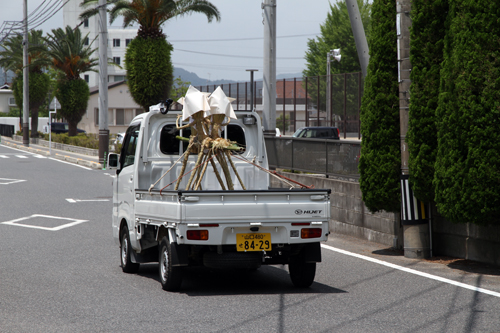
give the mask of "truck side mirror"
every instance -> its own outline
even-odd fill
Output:
[[[109,153],[108,158],[108,169],[117,169],[118,167],[119,159],[119,155],[115,153]]]

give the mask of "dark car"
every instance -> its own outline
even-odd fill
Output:
[[[68,133],[69,127],[68,123],[57,122],[53,122],[52,124],[51,122],[51,132],[57,134],[64,133]],[[77,128],[77,133],[86,133],[84,130],[78,129]]]
[[[323,127],[317,126],[319,127],[303,127],[298,129],[293,135],[293,137],[302,138],[326,139],[340,140],[339,133],[339,129],[336,127]]]

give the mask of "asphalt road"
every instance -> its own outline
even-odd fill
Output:
[[[296,332],[500,332],[500,272],[498,268],[456,262],[446,265],[437,260],[429,261],[407,259],[381,245],[333,235],[322,249],[323,262],[318,265],[316,281],[309,289],[299,289],[292,287],[286,267],[266,266],[253,273],[227,272],[198,268],[187,269],[181,291],[174,293],[164,292],[159,282],[156,264],[142,265],[138,274],[123,274],[119,265],[119,250],[112,237],[111,225],[112,193],[112,172],[87,168],[0,145],[0,332]]]

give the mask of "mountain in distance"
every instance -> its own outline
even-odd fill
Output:
[[[189,82],[193,86],[197,86],[216,85],[233,83],[240,82],[244,82],[246,81],[222,80],[214,80],[212,81],[205,78],[201,78],[196,74],[183,69],[182,68],[174,67],[174,74],[173,72],[174,79],[181,76],[182,81]],[[283,74],[277,75],[276,79],[279,80],[286,79],[301,78],[303,73],[290,73],[288,74]],[[261,81],[262,77],[254,79],[257,81]],[[246,82],[250,82],[250,77],[249,77]]]

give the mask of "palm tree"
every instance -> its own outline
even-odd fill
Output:
[[[38,115],[39,109],[45,101],[48,93],[50,77],[42,70],[47,66],[46,50],[46,46],[44,42],[42,30],[32,30],[28,36],[28,43],[29,47],[28,51],[29,81],[29,109],[31,113],[31,137],[35,138],[38,137]],[[12,85],[13,92],[17,105],[21,110],[23,107],[23,77],[22,73],[23,69],[23,35],[17,34],[3,42],[4,50],[0,51],[0,67],[13,71],[16,75]]]
[[[91,45],[87,46],[84,44],[88,34],[82,37],[81,31],[77,28],[73,29],[68,25],[65,30],[61,28],[51,30],[53,34],[48,34],[46,41],[48,48],[47,53],[50,59],[52,67],[64,74],[57,81],[56,97],[59,101],[61,105],[60,113],[67,121],[69,126],[68,133],[69,136],[77,135],[77,125],[85,112],[88,104],[89,94],[89,89],[87,84],[80,76],[81,72],[94,71],[99,59],[91,57],[95,51]]]
[[[197,13],[204,13],[210,23],[213,19],[220,20],[220,14],[217,8],[207,0],[107,0],[107,3],[114,6],[109,10],[111,24],[119,15],[124,17],[123,28],[139,23],[138,36],[128,45],[125,57],[125,66],[127,73],[127,80],[131,94],[135,101],[148,112],[150,106],[164,100],[169,96],[173,81],[173,68],[170,58],[172,47],[166,40],[161,27],[165,22],[172,18]],[[87,9],[79,16],[82,20],[98,14],[98,8],[89,8],[92,4],[97,4],[98,0],[84,0],[80,5]]]

